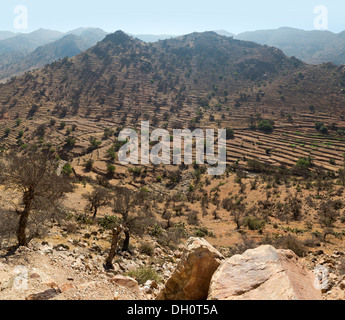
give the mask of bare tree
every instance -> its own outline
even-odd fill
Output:
[[[104,207],[110,206],[112,197],[110,192],[106,189],[102,187],[96,187],[96,188],[93,192],[85,194],[83,196],[88,202],[87,208],[88,206],[89,211],[93,213],[93,218],[96,218],[98,211],[99,208]]]
[[[230,213],[233,218],[233,220],[236,225],[237,229],[240,229],[243,223],[243,218],[245,214],[245,205],[241,203],[239,203],[233,202],[233,199],[231,198],[225,198],[222,203],[222,207],[225,209],[230,212]]]
[[[68,192],[72,191],[72,187],[70,181],[64,176],[58,176],[56,172],[57,164],[53,153],[46,151],[35,151],[31,150],[22,154],[12,153],[7,155],[3,163],[3,168],[1,177],[6,189],[10,189],[21,193],[21,201],[16,207],[15,211],[19,217],[18,227],[16,233],[19,246],[27,246],[29,242],[27,235],[27,229],[30,215],[36,215],[43,216],[50,212],[56,210],[59,200]]]
[[[297,194],[293,195],[295,196],[289,196],[288,200],[288,204],[292,215],[292,219],[295,221],[297,221],[301,219],[302,215],[302,202],[297,196]]]
[[[152,221],[152,214],[149,196],[146,191],[133,191],[129,189],[122,187],[118,187],[115,189],[116,195],[115,193],[113,212],[121,215],[124,228],[125,239],[123,244],[122,251],[129,251],[130,237],[132,233],[140,234],[144,233],[146,228]],[[135,210],[139,208],[141,210]]]
[[[340,214],[339,213],[338,206],[336,201],[328,200],[321,203],[319,208],[318,215],[319,221],[321,225],[322,226],[326,228],[332,228],[335,222],[337,221]]]

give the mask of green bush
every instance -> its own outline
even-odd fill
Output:
[[[235,135],[234,134],[234,130],[230,128],[227,128],[226,131],[226,138],[227,140],[234,139]]]
[[[157,283],[162,281],[162,279],[160,275],[151,267],[141,267],[137,269],[129,272],[128,275],[129,276],[135,278],[138,282],[140,284],[145,284],[148,280],[152,280],[157,282]]]
[[[119,217],[113,215],[113,216],[106,215],[104,218],[100,218],[98,221],[98,224],[105,229],[110,229],[118,225],[119,225],[120,221]]]
[[[94,161],[91,159],[87,160],[84,164],[84,166],[87,171],[91,171],[93,167]]]
[[[65,141],[67,146],[72,147],[76,144],[76,139],[73,137],[67,137]]]
[[[305,158],[301,158],[297,161],[296,166],[299,167],[308,168],[312,166],[312,164],[311,159]]]
[[[161,227],[156,224],[151,227],[150,227],[148,231],[149,235],[153,237],[157,237],[157,238],[161,236],[164,232],[164,231]]]
[[[62,173],[66,175],[69,175],[73,173],[72,167],[71,164],[67,163],[63,166],[62,171]]]
[[[263,219],[256,217],[246,217],[244,220],[244,225],[246,228],[247,226],[249,230],[254,230],[261,231],[263,230],[265,226],[265,222]]]
[[[18,133],[17,139],[18,138],[19,139],[23,137],[24,133],[21,129]]]
[[[108,157],[112,159],[113,160],[115,160],[116,156],[116,152],[114,148],[112,147],[108,149],[107,152]]]
[[[88,216],[84,214],[79,214],[76,218],[77,222],[81,224],[90,225],[92,225],[94,222],[94,220]]]
[[[109,175],[113,175],[115,173],[116,169],[116,167],[114,165],[110,164],[108,164],[107,167],[107,172]]]
[[[319,131],[320,131],[320,133],[324,134],[328,134],[328,127],[324,126],[322,126]]]
[[[11,129],[9,128],[5,128],[4,135],[6,137],[8,137],[11,132]]]
[[[132,167],[134,168],[129,168],[129,172],[133,174],[134,176],[138,177],[140,176],[142,172],[142,168],[138,167]]]
[[[259,122],[258,127],[259,130],[264,132],[267,133],[271,133],[273,131],[274,127],[274,121],[270,120],[263,120]]]
[[[153,256],[154,254],[154,248],[151,244],[147,243],[142,243],[139,248],[139,252],[142,254],[148,255],[149,256]]]
[[[199,228],[195,228],[194,231],[194,236],[202,238],[207,236],[211,237],[215,237],[214,233],[207,228],[205,227],[201,227]]]
[[[102,141],[100,141],[95,138],[91,138],[90,141],[90,149],[93,150],[94,150],[100,147],[102,143]]]

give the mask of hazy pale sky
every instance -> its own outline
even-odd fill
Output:
[[[237,0],[174,0],[169,1],[161,0],[96,0],[92,1],[86,0],[1,0],[0,7],[0,30],[5,30],[25,32],[30,32],[39,28],[45,28],[66,31],[80,27],[98,27],[110,32],[120,29],[130,33],[141,34],[145,33],[162,34],[185,34],[195,31],[218,30],[222,29],[235,33],[254,30],[276,28],[286,26],[309,30],[314,30],[314,8],[318,5],[325,5],[328,10],[328,30],[335,32],[345,31],[345,0],[291,0],[285,1],[263,0],[259,1]],[[19,5],[26,5],[28,12],[28,30],[17,30],[13,27],[16,16],[13,9]]]

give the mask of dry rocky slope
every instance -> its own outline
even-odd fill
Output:
[[[99,246],[95,242],[83,241],[73,247],[74,240],[70,239],[69,246],[61,244],[54,246],[52,242],[34,240],[28,248],[21,247],[14,252],[1,251],[0,270],[0,300],[155,300],[235,300],[239,299],[252,300],[294,300],[345,299],[345,281],[339,259],[345,254],[338,251],[331,256],[321,253],[313,254],[300,261],[294,253],[288,250],[277,250],[271,246],[262,246],[227,259],[203,238],[190,238],[184,247],[180,245],[179,250],[171,251],[154,242],[154,258],[145,257],[136,250],[131,253],[118,253],[113,270],[105,270],[103,264],[106,254],[99,251]],[[141,266],[150,266],[163,277],[157,284],[153,278],[139,285],[136,280],[128,276],[129,270],[135,270]],[[313,272],[321,267],[327,268],[329,274],[323,274],[324,278]]]

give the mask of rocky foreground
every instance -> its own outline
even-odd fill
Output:
[[[115,269],[106,271],[103,267],[103,256],[85,247],[70,249],[60,246],[51,247],[48,243],[32,243],[29,248],[22,248],[10,253],[1,252],[0,273],[0,299],[43,300],[172,300],[299,300],[345,299],[345,272],[344,253],[338,251],[329,256],[320,251],[300,260],[291,250],[278,250],[268,245],[249,250],[242,254],[227,258],[202,238],[190,238],[185,246],[174,252],[164,250],[156,244],[155,255],[162,261],[161,266],[135,252],[131,254],[125,253],[118,257],[115,263]],[[128,271],[149,264],[162,276],[162,281],[149,280],[140,284],[134,279],[128,276]]]

